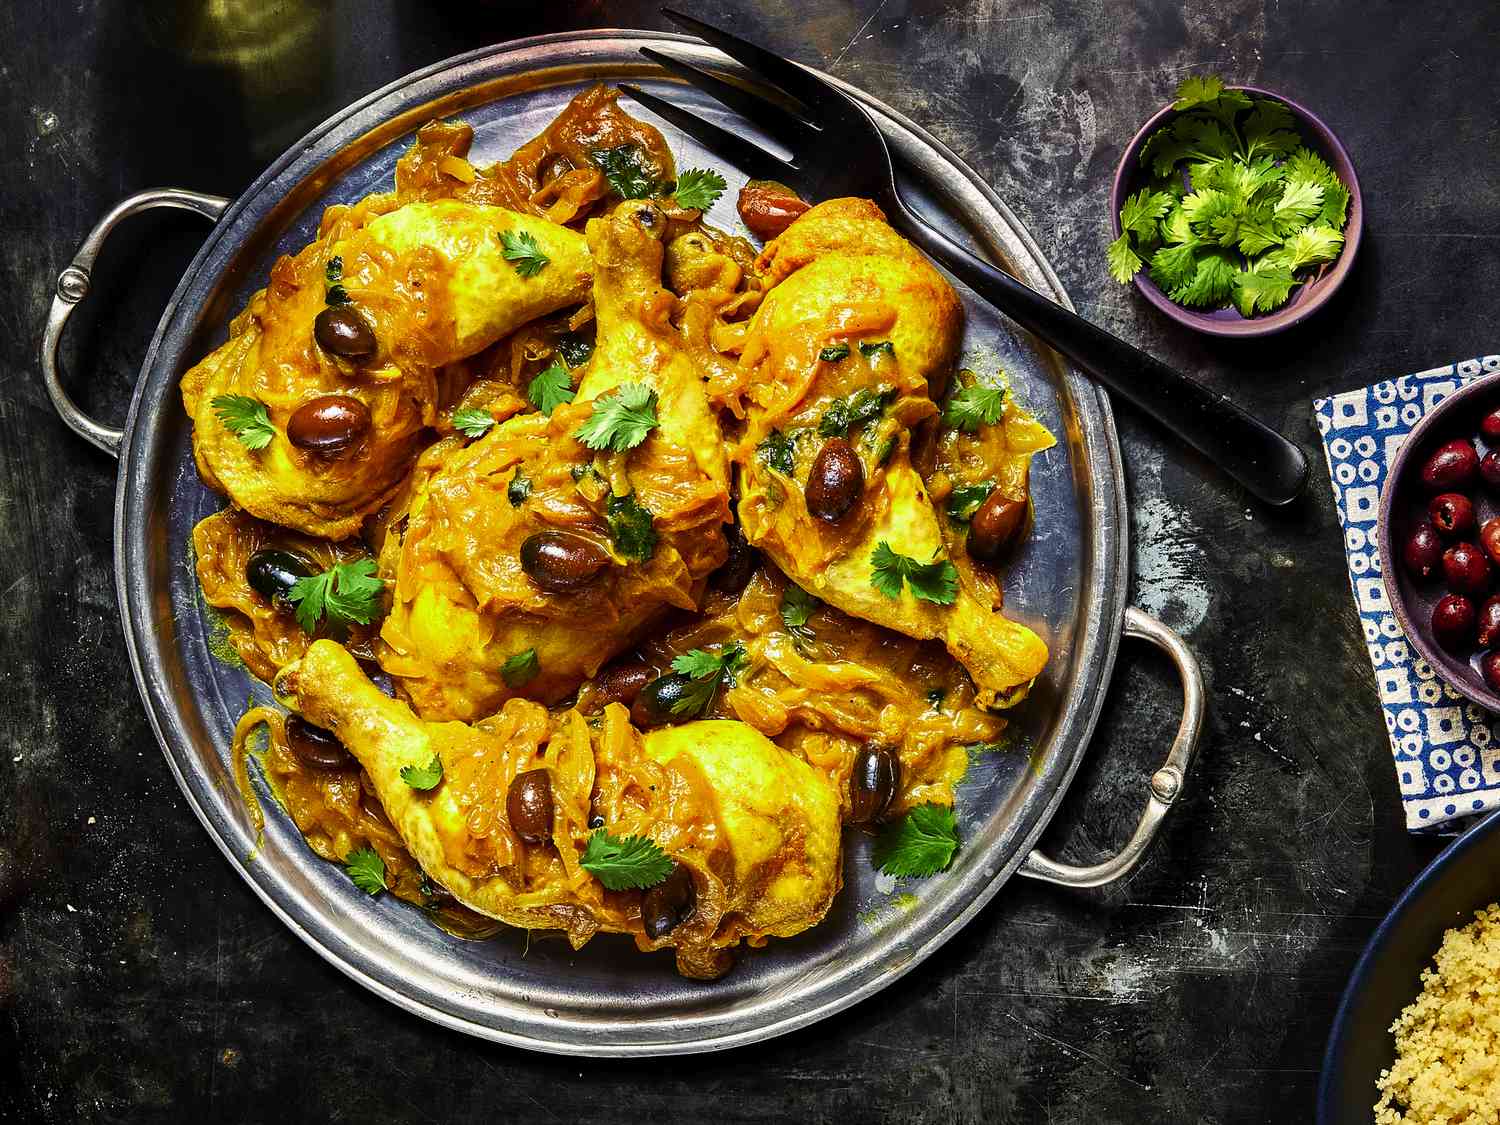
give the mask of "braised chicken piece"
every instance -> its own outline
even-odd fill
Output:
[[[577,948],[599,931],[632,934],[641,950],[673,948],[683,975],[711,979],[729,968],[726,950],[742,941],[792,936],[821,921],[841,883],[839,801],[830,784],[804,762],[742,723],[711,720],[639,735],[617,703],[592,728],[576,710],[551,714],[534,702],[511,698],[499,713],[474,725],[419,720],[407,705],[381,694],[341,645],[319,640],[277,679],[277,692],[306,720],[330,731],[363,766],[390,821],[428,877],[471,910],[522,928],[562,929]],[[673,873],[657,885],[677,884],[670,894],[633,889],[611,890],[582,866],[593,824],[620,838],[647,837],[674,863]],[[441,779],[425,790],[412,785],[413,771],[431,771]]]

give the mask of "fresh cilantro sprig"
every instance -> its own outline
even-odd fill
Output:
[[[325,303],[330,306],[336,306],[350,303],[350,299],[342,282],[344,262],[341,256],[337,255],[331,257],[325,264]]]
[[[372,896],[388,888],[385,877],[386,871],[383,860],[373,848],[367,846],[351,852],[345,859],[345,868],[351,879],[358,888]]]
[[[673,861],[651,838],[640,836],[614,837],[602,828],[595,830],[589,837],[579,866],[596,876],[606,889],[613,891],[648,888],[664,881],[673,871]]]
[[[451,420],[454,428],[469,438],[478,438],[484,436],[495,424],[495,420],[488,412],[474,408],[465,408],[454,411]]]
[[[414,790],[429,791],[435,788],[442,780],[444,775],[443,764],[440,756],[435,752],[431,762],[424,766],[405,766],[400,771],[400,777]]]
[[[956,600],[957,586],[957,571],[947,559],[936,559],[927,563],[921,563],[914,559],[894,552],[887,541],[882,540],[871,554],[871,583],[881,594],[899,600],[904,585],[908,587],[915,598],[944,606],[950,605]]]
[[[795,438],[778,430],[773,430],[757,445],[757,458],[763,465],[787,476],[793,476],[795,469]]]
[[[902,820],[884,830],[876,842],[872,858],[876,866],[887,874],[898,877],[926,877],[948,868],[959,845],[955,815],[950,807],[934,804],[924,804],[912,808]]]
[[[519,689],[536,677],[540,671],[540,665],[536,650],[532,647],[512,655],[501,664],[501,675],[504,683],[513,690]]]
[[[822,603],[818,599],[795,584],[789,584],[783,594],[779,607],[779,614],[787,631],[797,640],[804,643],[813,639],[814,634],[808,623],[812,615]]]
[[[255,398],[239,395],[228,394],[216,396],[210,403],[212,410],[221,423],[234,434],[247,449],[257,451],[267,446],[275,435],[276,431],[270,420],[266,405]]]
[[[576,395],[568,370],[562,362],[554,362],[533,377],[527,388],[526,395],[529,402],[544,414],[550,416],[558,406],[572,402]]]
[[[623,384],[615,391],[597,398],[592,402],[592,414],[574,434],[589,449],[625,452],[641,444],[651,429],[657,425],[656,407],[657,397],[656,391],[642,384]]]
[[[624,199],[636,199],[647,198],[660,194],[666,185],[647,170],[643,155],[638,147],[628,144],[615,147],[591,151],[589,155],[591,160],[599,169],[614,192]]]
[[[745,647],[737,641],[723,646],[718,653],[695,649],[675,657],[671,666],[674,671],[689,678],[690,682],[671,708],[672,714],[679,717],[702,715],[708,711],[721,687],[734,687],[747,661]]]
[[[1180,115],[1150,136],[1139,158],[1152,175],[1148,184],[1126,200],[1119,214],[1121,234],[1106,250],[1110,274],[1125,284],[1144,268],[1175,303],[1206,309],[1232,303],[1247,317],[1281,307],[1314,266],[1337,259],[1343,248],[1350,192],[1324,160],[1304,144],[1291,111],[1281,103],[1225,89],[1221,80],[1211,76],[1184,79],[1174,104]]]
[[[896,387],[877,388],[863,388],[844,398],[835,400],[821,416],[818,427],[819,435],[826,437],[846,437],[852,428],[856,428],[880,417],[886,406],[896,396]]]
[[[543,252],[532,234],[526,231],[515,232],[502,230],[498,235],[502,246],[502,257],[511,264],[519,276],[529,279],[539,274],[550,262],[550,258]]]
[[[305,632],[312,634],[323,620],[339,628],[353,623],[369,624],[378,613],[385,584],[375,576],[376,563],[373,559],[365,558],[340,564],[320,574],[298,579],[288,591],[287,597],[296,607],[295,618]]]
[[[953,393],[943,411],[942,420],[945,425],[969,433],[975,433],[981,425],[993,425],[999,422],[1004,414],[1006,391],[1003,387],[997,387],[975,382],[958,389]]]
[[[727,183],[723,176],[712,170],[691,168],[678,175],[674,194],[677,202],[682,208],[707,211],[727,188]]]
[[[945,507],[946,515],[956,523],[968,523],[974,514],[989,496],[996,484],[992,478],[974,484],[957,486],[950,492]]]

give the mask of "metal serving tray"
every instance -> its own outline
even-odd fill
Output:
[[[586,1055],[660,1055],[720,1049],[764,1039],[813,1022],[882,989],[939,948],[1016,873],[1082,887],[1110,882],[1133,868],[1181,787],[1200,731],[1204,695],[1197,664],[1177,636],[1126,604],[1127,526],[1119,447],[1105,394],[967,292],[966,362],[1008,372],[1016,394],[1060,439],[1032,468],[1037,531],[1005,581],[1008,608],[1050,641],[1053,659],[1027,702],[1014,712],[1018,751],[977,756],[957,798],[963,846],[948,873],[896,886],[872,869],[866,835],[846,833],[845,888],[825,922],[798,938],[743,952],[729,975],[708,984],[677,977],[670,954],[641,955],[625,937],[599,937],[576,954],[562,941],[510,931],[483,943],[455,939],[391,896],[370,899],[306,847],[292,822],[269,802],[264,838],[258,845],[229,761],[230,734],[249,697],[268,699],[268,688],[210,655],[211,630],[189,562],[190,528],[224,501],[201,485],[176,384],[184,370],[225,337],[228,320],[262,284],[274,259],[311,241],[323,207],[384,189],[415,128],[436,116],[460,116],[475,126],[475,160],[500,159],[540,130],[588,83],[629,78],[723,122],[725,110],[641,60],[639,47],[658,46],[725,73],[739,73],[725,58],[695,40],[629,31],[543,36],[455,58],[401,80],[338,113],[297,144],[235,201],[174,189],[148,191],[124,201],[100,222],[61,277],[43,339],[42,372],[61,416],[78,433],[120,459],[115,531],[117,579],[125,635],[145,708],[185,797],[233,866],[290,928],[337,967],[369,989],[431,1020],[486,1038],[539,1050]],[[89,269],[110,228],[130,214],[162,205],[198,211],[216,223],[169,303],[148,351],[123,431],[88,418],[69,400],[58,379],[56,350],[68,313],[89,291]],[[1116,857],[1088,869],[1057,864],[1033,849],[1086,751],[1122,633],[1144,637],[1168,651],[1184,680],[1184,719],[1164,766],[1151,777],[1140,827]],[[896,156],[906,197],[951,233],[968,240],[1030,285],[1066,303],[1068,298],[1034,242],[996,195],[931,135],[870,96],[845,86],[874,116]],[[744,176],[668,127],[680,165],[718,167],[731,181],[709,220],[738,230],[733,201]]]

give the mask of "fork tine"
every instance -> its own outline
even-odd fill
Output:
[[[815,139],[814,134],[822,131],[822,127],[788,111],[769,99],[741,88],[711,73],[664,53],[644,46],[640,53],[768,131],[796,151]]]
[[[677,127],[715,154],[721,155],[754,179],[766,179],[787,182],[798,174],[795,167],[752,143],[688,112],[673,104],[626,83],[619,83],[618,87],[632,98]]]
[[[661,13],[668,19],[734,58],[759,76],[775,84],[799,102],[815,117],[821,101],[831,95],[841,96],[837,91],[799,66],[767,50],[670,8],[662,8]]]

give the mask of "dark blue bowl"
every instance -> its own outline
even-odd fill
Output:
[[[1420,974],[1431,962],[1447,929],[1471,922],[1476,911],[1500,899],[1500,815],[1486,817],[1436,857],[1400,897],[1368,942],[1344,993],[1330,1033],[1319,1084],[1317,1122],[1322,1125],[1369,1125],[1377,1095],[1376,1082],[1381,1070],[1389,1067],[1394,1059],[1394,1039],[1387,1029],[1420,992]]]

